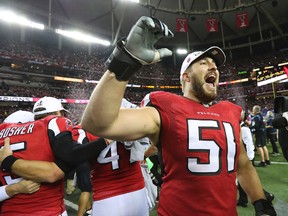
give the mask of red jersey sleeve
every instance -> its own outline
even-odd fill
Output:
[[[62,132],[68,131],[72,133],[73,125],[73,123],[68,118],[64,117],[60,116],[62,117],[55,117],[49,120],[48,126],[48,130],[49,130],[53,131],[55,136]]]

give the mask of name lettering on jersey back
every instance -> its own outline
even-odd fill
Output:
[[[202,115],[207,115],[220,116],[219,114],[211,112],[197,112],[197,114]]]
[[[19,135],[31,134],[33,132],[34,124],[29,124],[27,125],[15,126],[8,128],[2,129],[0,132],[0,139],[3,138]]]

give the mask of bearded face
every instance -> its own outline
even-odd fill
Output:
[[[216,72],[202,73],[197,71],[196,73],[191,72],[191,89],[195,97],[201,102],[206,104],[209,103],[217,98],[218,82],[218,76]]]
[[[207,104],[216,99],[217,97],[217,87],[213,87],[215,88],[213,90],[205,88],[205,83],[201,82],[199,79],[195,78],[194,80],[193,78],[191,85],[192,83],[192,91],[193,91],[195,96],[203,103]]]

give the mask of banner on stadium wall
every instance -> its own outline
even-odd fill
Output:
[[[215,18],[208,18],[206,21],[206,26],[207,32],[218,32],[218,20]]]
[[[41,98],[29,97],[24,97],[8,96],[0,96],[0,101],[13,102],[35,102],[39,100]],[[83,99],[58,99],[62,102],[60,103],[69,103],[86,104],[90,101],[89,100]]]
[[[244,28],[249,27],[249,22],[248,15],[245,11],[244,13],[236,14],[236,24],[237,28]]]
[[[176,21],[176,31],[179,32],[188,32],[188,20],[184,18],[177,18]]]
[[[0,96],[0,101],[15,102],[33,102],[33,98],[29,97],[25,97],[9,96]]]

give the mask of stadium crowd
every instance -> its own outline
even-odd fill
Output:
[[[39,44],[27,41],[25,43],[8,39],[0,41],[0,62],[1,68],[8,68],[13,71],[17,71],[49,75],[54,76],[62,76],[76,78],[81,78],[84,80],[99,80],[105,68],[105,61],[112,49],[94,48],[91,52],[87,52],[87,47],[78,47],[72,50],[47,48],[43,44]],[[286,51],[257,56],[241,59],[227,61],[220,71],[220,82],[233,81],[248,78],[246,82],[223,85],[219,86],[219,100],[228,100],[238,104],[247,109],[251,109],[255,102],[272,111],[274,94],[285,94],[286,84],[268,85],[257,87],[256,77],[251,77],[253,68],[262,67],[288,61],[288,51]],[[94,87],[94,84],[84,82],[82,83],[64,82],[36,83],[27,76],[27,80],[18,80],[11,84],[2,76],[0,94],[2,96],[33,97],[39,98],[44,95],[63,99],[68,98],[88,100],[91,93]],[[178,94],[182,94],[179,81],[179,66],[167,61],[151,65],[142,67],[139,73],[133,77],[129,83],[135,85],[127,89],[125,97],[134,103],[139,104],[145,95],[150,92],[156,90],[163,90],[173,92]],[[33,104],[25,104],[24,106],[18,103],[13,106],[1,106],[0,109],[1,120],[18,108],[30,110]],[[75,114],[75,119],[79,119],[84,108],[83,104],[68,104],[69,108],[72,108]],[[239,71],[247,71],[246,75],[238,74]],[[140,88],[134,86],[140,84]]]
[[[99,50],[88,52],[80,49],[76,52],[47,48],[30,43],[24,43],[12,41],[1,41],[0,60],[0,70],[6,70],[34,74],[44,74],[50,76],[62,76],[76,78],[80,78],[84,80],[94,80],[98,81],[101,77],[105,68],[105,62],[111,50],[108,49],[104,52]],[[263,109],[261,110],[263,117],[269,111],[273,110],[273,103],[275,92],[282,94],[285,90],[285,83],[275,85],[266,85],[261,87],[257,87],[257,81],[250,76],[250,72],[253,68],[276,64],[288,61],[287,56],[283,53],[277,54],[273,53],[269,56],[243,59],[236,61],[228,61],[221,69],[220,82],[239,80],[245,78],[237,72],[244,70],[248,71],[246,77],[247,81],[233,84],[221,85],[219,89],[219,97],[215,100],[228,100],[241,106],[243,110],[250,110],[256,105],[260,104]],[[40,98],[44,96],[48,96],[61,99],[71,99],[88,100],[95,85],[88,82],[82,82],[78,83],[70,82],[56,82],[38,83],[27,75],[27,80],[8,80],[4,78],[1,81],[0,95],[3,98],[11,96],[18,97]],[[164,61],[160,63],[143,67],[137,75],[129,81],[131,85],[125,93],[125,98],[134,103],[139,104],[144,96],[151,91],[162,90],[169,91],[181,95],[182,93],[179,80],[179,66],[175,65],[166,65]],[[8,102],[6,106],[0,106],[0,123],[11,113],[19,109],[31,111],[33,106],[36,106],[31,102]],[[66,103],[65,107],[71,112],[65,115],[76,124],[78,124],[84,111],[87,102],[79,103]],[[237,106],[234,111],[241,112],[241,108]],[[228,105],[234,109],[234,105]],[[253,111],[254,115],[258,114]]]

